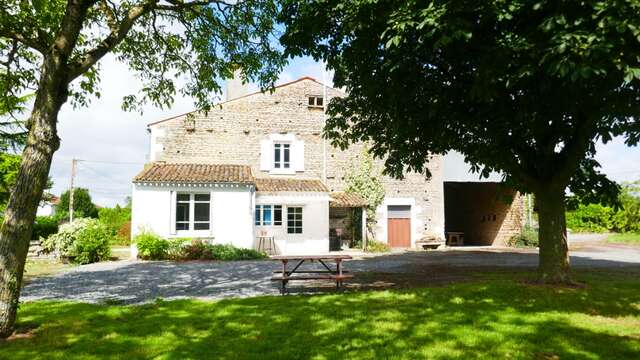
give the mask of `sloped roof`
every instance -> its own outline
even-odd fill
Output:
[[[256,191],[261,192],[329,192],[329,189],[319,180],[310,179],[310,180],[305,179],[279,178],[278,179],[274,178],[258,178],[255,179],[256,187]]]
[[[153,163],[134,177],[134,182],[161,182],[194,183],[198,184],[213,183],[253,183],[254,179],[249,166],[239,165],[199,164],[183,164]]]
[[[362,207],[367,206],[367,202],[363,197],[356,193],[333,192],[329,194],[331,198],[330,203],[330,207]]]

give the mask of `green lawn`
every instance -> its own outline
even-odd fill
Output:
[[[620,243],[636,245],[640,245],[640,234],[636,233],[622,233],[618,234],[613,234],[608,237],[607,242],[614,243]]]
[[[637,359],[640,352],[640,270],[614,272],[600,271],[580,274],[577,278],[588,283],[585,287],[563,288],[532,286],[522,280],[522,275],[496,275],[493,279],[436,287],[399,291],[374,291],[308,296],[264,297],[213,302],[195,301],[162,301],[140,306],[95,305],[58,302],[22,303],[19,315],[20,336],[0,344],[0,359],[86,359],[101,358],[124,359],[185,359],[189,358],[216,359],[284,359],[293,358],[316,359],[383,359],[450,358],[473,359],[506,358],[517,359]]]

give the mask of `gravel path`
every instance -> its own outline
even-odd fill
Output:
[[[56,300],[70,300],[88,302],[120,301],[126,303],[143,303],[159,297],[167,299],[192,298],[213,299],[278,294],[277,284],[270,282],[271,272],[278,268],[279,263],[267,261],[215,262],[170,262],[117,261],[80,266],[51,277],[38,278],[23,288],[21,300],[30,301],[47,299]],[[432,272],[435,276],[444,267],[462,268],[466,267],[481,268],[509,267],[518,268],[537,266],[538,257],[536,251],[492,248],[476,248],[466,247],[462,248],[425,252],[408,252],[356,259],[348,262],[345,267],[353,272],[405,273],[419,271],[426,273],[432,268],[439,270]],[[597,244],[571,252],[571,262],[573,267],[587,267],[591,268],[640,266],[640,248],[626,246]]]

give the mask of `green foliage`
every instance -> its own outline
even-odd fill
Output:
[[[169,247],[169,242],[154,233],[145,231],[135,236],[133,240],[138,250],[138,257],[147,260],[160,260],[166,258]]]
[[[95,219],[83,218],[78,218],[72,223],[64,224],[59,227],[58,233],[51,235],[45,239],[41,238],[41,244],[45,252],[54,253],[63,258],[69,259],[73,263],[83,264],[100,261],[108,260],[110,256],[110,244],[112,236],[106,227],[101,224]]]
[[[130,226],[131,214],[131,207],[125,207],[123,208],[117,205],[113,208],[100,208],[98,211],[98,218],[102,224],[104,224],[114,236],[114,238],[118,244],[128,245],[130,241],[130,231],[126,232],[126,223]]]
[[[197,240],[195,240],[184,247],[183,254],[183,258],[189,260],[220,260],[224,261],[245,260],[262,259],[267,257],[266,253],[252,249],[238,248],[232,245],[226,244],[211,244]]]
[[[368,240],[367,245],[367,247],[366,251],[368,252],[375,253],[382,253],[389,252],[391,249],[387,244],[376,240]]]
[[[88,189],[82,188],[74,188],[74,217],[98,218],[98,209],[93,203]],[[70,195],[69,189],[60,195],[60,200],[56,212],[56,216],[61,220],[68,220]]]
[[[59,225],[58,221],[55,217],[51,216],[37,216],[33,224],[32,237],[30,238],[35,239],[46,238],[53,234],[57,233]]]
[[[13,188],[15,184],[21,161],[21,156],[0,152],[0,212],[4,212]]]
[[[620,232],[640,232],[640,181],[626,183],[622,185],[618,200],[619,207],[617,208],[600,204],[585,204],[583,200],[579,198],[571,201],[572,209],[566,213],[567,227],[573,231],[578,232],[605,232],[609,231]]]
[[[109,229],[98,222],[93,222],[86,228],[77,234],[77,237],[72,247],[70,257],[73,263],[80,264],[86,264],[108,260],[111,255],[111,244],[113,236]]]
[[[366,200],[367,204],[366,210],[367,214],[367,229],[369,234],[373,234],[373,228],[376,223],[376,209],[383,202],[385,194],[385,189],[381,179],[382,175],[382,171],[376,167],[373,157],[366,147],[361,152],[359,158],[359,164],[354,164],[350,167],[345,169],[346,173],[345,179],[346,187],[345,192],[358,194]]]
[[[597,233],[606,232],[614,228],[614,223],[613,218],[616,213],[613,208],[599,204],[580,204],[576,210],[566,212],[567,228],[575,232],[593,232]]]
[[[514,247],[539,247],[539,238],[538,231],[530,226],[526,226],[522,231],[522,232],[518,234],[511,237],[508,241],[508,245]]]

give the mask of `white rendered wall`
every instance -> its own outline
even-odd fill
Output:
[[[164,238],[185,237],[192,237],[209,238],[214,243],[227,243],[239,247],[249,248],[253,247],[254,234],[253,229],[253,199],[254,193],[250,187],[242,185],[238,187],[220,187],[216,188],[204,187],[147,186],[134,184],[132,194],[132,237],[145,230],[151,231]],[[211,193],[211,223],[210,230],[198,231],[175,231],[174,223],[175,219],[175,196],[176,192]]]
[[[258,193],[256,197],[256,204],[269,205],[283,205],[283,224],[280,226],[256,226],[256,235],[260,236],[262,233],[275,238],[276,247],[279,254],[288,255],[321,254],[325,254],[329,252],[329,197],[323,193],[293,193],[278,195],[267,195]],[[287,206],[301,206],[303,209],[303,229],[302,234],[287,234]]]

